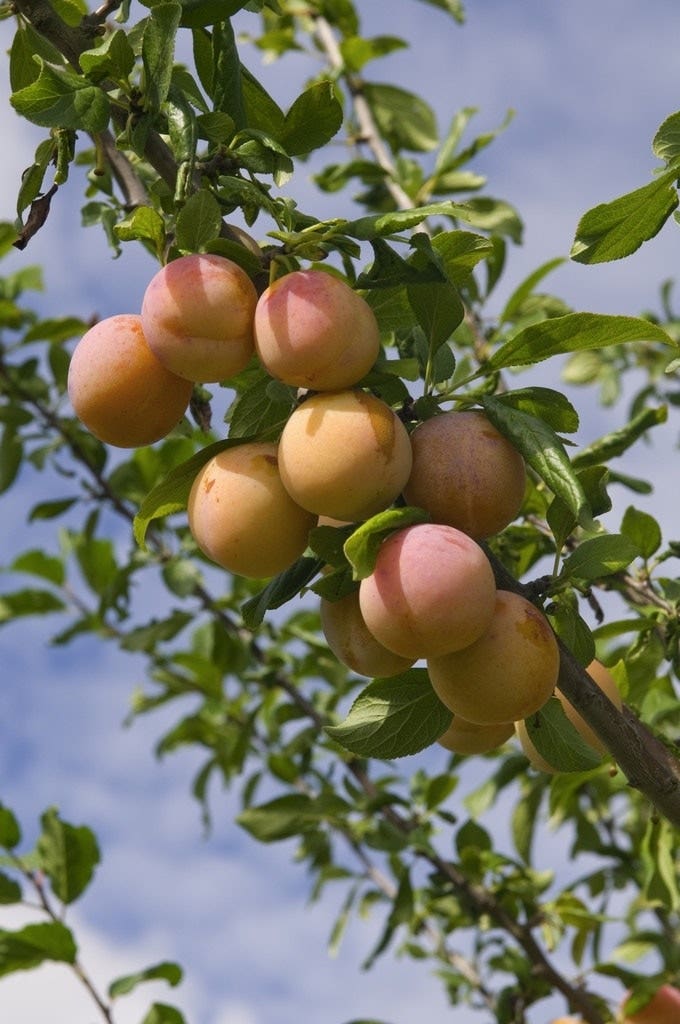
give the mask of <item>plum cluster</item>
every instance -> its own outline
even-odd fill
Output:
[[[321,598],[322,627],[330,649],[348,668],[370,677],[390,677],[425,659],[433,687],[455,718],[440,743],[459,754],[483,752],[507,740],[519,722],[542,707],[556,688],[560,654],[552,629],[540,610],[518,594],[497,589],[491,566],[479,542],[503,530],[518,515],[526,487],[526,469],[521,455],[479,410],[441,412],[410,432],[389,405],[359,385],[380,354],[380,331],[370,305],[337,275],[316,269],[294,271],[274,281],[260,296],[245,271],[220,255],[195,254],[177,258],[157,272],[146,288],[140,313],[115,315],[94,325],[77,344],[70,364],[68,390],[76,414],[95,436],[110,444],[129,448],[151,443],[166,435],[185,413],[194,383],[227,382],[255,357],[273,378],[302,391],[302,399],[290,414],[278,442],[254,441],[227,447],[205,463],[194,480],[188,503],[188,525],[197,545],[210,560],[233,573],[259,579],[283,572],[306,551],[310,530],[321,521],[357,524],[390,507],[398,498],[427,512],[431,521],[396,530],[381,544],[373,572],[354,590],[335,601]],[[543,768],[524,730],[517,728],[532,763]]]

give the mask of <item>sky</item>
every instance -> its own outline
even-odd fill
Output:
[[[180,1005],[190,1024],[340,1024],[359,1017],[414,1024],[426,1018],[464,1024],[466,1011],[450,1011],[426,965],[386,958],[367,974],[359,969],[380,922],[354,922],[337,959],[326,956],[326,941],[339,894],[308,906],[306,879],[292,860],[293,845],[257,846],[232,823],[237,804],[229,794],[216,794],[214,833],[203,839],[198,809],[188,793],[197,758],[189,751],[157,763],[151,749],[170,721],[160,713],[127,729],[122,726],[132,689],[143,678],[143,662],[87,640],[68,651],[48,647],[52,623],[28,622],[0,631],[0,799],[20,813],[29,840],[41,810],[56,803],[67,820],[91,825],[101,838],[103,859],[92,888],[78,905],[73,918],[87,969],[105,986],[111,978],[160,960],[179,960],[187,970],[180,989],[148,987],[120,1004],[116,1024],[138,1024],[151,996]],[[474,165],[489,178],[488,192],[514,203],[525,220],[525,245],[510,252],[507,280],[499,290],[498,303],[533,269],[553,256],[567,255],[579,217],[591,206],[646,183],[655,164],[650,145],[656,127],[678,106],[677,41],[680,18],[675,1],[574,0],[570,2],[469,0],[467,27],[459,28],[441,12],[416,0],[393,0],[388,6],[377,0],[359,2],[366,34],[393,34],[412,41],[412,46],[369,69],[378,81],[396,82],[425,96],[434,107],[443,133],[454,111],[470,105],[479,108],[471,129],[490,131],[514,108],[514,122]],[[46,289],[38,301],[44,315],[102,315],[135,310],[154,267],[142,250],[129,247],[114,261],[99,228],[80,229],[77,187],[62,189],[47,223],[25,252],[5,260],[2,273],[33,263],[44,264]],[[671,225],[627,261],[592,268],[567,263],[545,283],[576,308],[630,314],[656,307],[660,281],[675,276],[679,249],[676,225]],[[39,1024],[58,1004],[60,1021],[91,1024],[96,1013],[75,979],[60,968],[0,980],[0,1022]],[[0,79],[0,138],[7,141],[0,166],[0,219],[12,219],[19,176],[40,137],[16,119],[6,101],[5,72]],[[669,532],[675,528],[668,460],[674,456],[675,431],[671,428],[627,470],[654,477],[658,486],[648,505]],[[18,545],[48,543],[48,533],[22,526],[22,513],[44,482],[26,475],[19,487],[0,498],[2,522],[16,524],[0,538],[0,564],[7,564]],[[260,68],[260,55],[247,47],[244,59],[285,107],[315,64],[305,56]],[[306,184],[304,207],[331,217],[347,199],[318,195]],[[604,413],[589,408],[583,428],[601,431]],[[0,927],[14,927],[19,912],[0,907]],[[11,22],[0,23],[0,47],[9,46]],[[546,1003],[531,1024],[545,1024]],[[624,411],[610,413],[616,427]],[[590,396],[576,392],[577,405]]]

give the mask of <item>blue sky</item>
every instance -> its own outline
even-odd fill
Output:
[[[309,908],[306,880],[292,861],[292,844],[264,848],[251,843],[232,823],[236,802],[228,795],[214,794],[215,829],[208,841],[202,838],[198,811],[187,790],[197,761],[191,752],[157,763],[150,750],[167,723],[161,714],[122,729],[132,687],[143,678],[143,663],[87,640],[67,652],[47,647],[51,623],[29,623],[0,631],[0,798],[17,809],[28,826],[49,803],[57,803],[66,819],[91,824],[101,836],[104,858],[93,887],[75,913],[84,962],[102,982],[159,959],[178,959],[188,974],[178,993],[159,989],[156,995],[183,1007],[191,1024],[334,1024],[371,1015],[394,1024],[418,1024],[426,1018],[464,1024],[465,1011],[449,1012],[437,984],[422,965],[384,960],[368,975],[358,970],[379,923],[354,922],[337,959],[329,960],[324,949],[339,894]],[[510,253],[507,278],[497,302],[542,261],[568,252],[578,218],[588,207],[646,182],[655,163],[649,144],[658,125],[678,105],[677,42],[680,20],[674,0],[643,4],[629,0],[574,0],[570,2],[469,0],[467,26],[461,29],[435,9],[414,0],[392,0],[389,6],[376,0],[359,3],[367,34],[389,33],[414,40],[412,47],[369,69],[377,80],[396,82],[427,97],[436,110],[443,133],[454,110],[471,105],[480,108],[472,130],[492,130],[512,107],[516,118],[501,138],[480,156],[475,168],[489,177],[488,192],[516,204],[526,223],[525,246]],[[69,187],[59,196],[47,224],[24,253],[11,255],[2,272],[34,262],[45,265],[46,292],[37,299],[44,314],[104,315],[136,309],[154,266],[144,253],[129,247],[114,261],[99,229],[79,229],[79,191]],[[679,240],[673,224],[628,261],[591,268],[568,263],[546,283],[577,308],[631,314],[656,305],[659,282],[677,272]],[[37,1024],[57,1005],[68,1024],[90,1024],[95,1014],[76,983],[60,968],[0,981],[0,1020]],[[17,120],[7,105],[3,73],[0,138],[11,141],[0,168],[0,219],[12,219],[19,176],[40,137]],[[649,505],[669,532],[674,529],[672,480],[665,470],[676,440],[673,427],[628,470],[657,478],[658,488]],[[49,536],[22,527],[22,513],[45,482],[25,475],[19,488],[0,498],[3,522],[17,525],[0,540],[0,564],[8,562],[18,543],[38,545]],[[268,87],[286,106],[315,62],[297,58],[261,69]],[[138,1024],[152,988],[119,1009],[118,1024]],[[303,206],[331,216],[345,199],[317,196],[309,185]],[[599,432],[625,414],[589,411],[583,427]],[[12,926],[17,912],[0,907],[0,926]],[[9,45],[10,24],[0,22],[0,45]],[[258,54],[246,49],[246,64],[258,71]],[[546,368],[546,383],[555,383],[557,368]],[[576,392],[576,405],[592,397]],[[546,844],[554,858],[559,844]],[[542,1005],[536,1024],[548,1015]]]

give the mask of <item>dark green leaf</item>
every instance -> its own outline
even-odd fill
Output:
[[[21,887],[15,879],[0,871],[0,905],[5,905],[16,904],[22,900],[22,892]]]
[[[551,697],[547,703],[535,714],[525,720],[528,735],[541,757],[560,772],[587,771],[599,765],[602,759],[600,754],[586,743],[568,719],[560,702],[556,697]]]
[[[145,75],[145,97],[147,109],[153,113],[158,113],[167,98],[172,79],[176,33],[180,23],[182,9],[181,4],[168,0],[153,6],[144,28],[142,43],[142,59]]]
[[[640,553],[638,547],[626,536],[609,534],[589,538],[581,542],[576,550],[565,559],[561,573],[562,577],[583,580],[593,580],[616,573],[626,568]]]
[[[633,543],[643,558],[649,558],[657,551],[661,544],[662,538],[660,527],[654,516],[630,506],[625,511],[621,525],[621,533]]]
[[[23,455],[23,446],[12,427],[4,429],[0,441],[0,494],[9,489],[14,482],[21,466]]]
[[[592,526],[592,513],[581,483],[572,467],[561,440],[548,424],[525,412],[508,406],[498,399],[489,396],[482,399],[482,405],[490,420],[513,444],[529,464],[555,495],[560,497],[578,521],[584,526]]]
[[[70,930],[59,921],[51,921],[46,923],[30,924],[15,932],[0,929],[0,976],[9,974],[16,971],[32,969],[47,961],[75,963],[77,949]]]
[[[64,583],[65,569],[62,560],[56,556],[50,556],[41,549],[33,549],[23,553],[15,559],[11,566],[13,571],[29,573],[40,577],[58,585]]]
[[[355,701],[343,723],[325,728],[326,732],[342,746],[358,756],[391,759],[413,754],[432,744],[445,732],[451,721],[451,712],[442,704],[432,688],[425,668],[413,668],[402,674],[386,679],[377,679],[368,684]]]
[[[247,118],[247,123],[250,127],[259,129],[276,139],[280,139],[283,133],[285,120],[284,112],[256,78],[245,67],[241,65],[241,85],[243,101]]]
[[[50,64],[59,65],[63,63],[63,56],[46,38],[34,29],[30,22],[24,19],[14,36],[9,55],[9,69],[11,90],[15,92],[28,86],[36,80],[40,73],[40,65],[35,58],[40,57]]]
[[[464,6],[460,0],[421,0],[433,6],[441,9],[452,15],[456,22],[463,24],[465,20],[465,10]],[[356,1022],[356,1024],[361,1024],[361,1022]],[[370,1022],[365,1023],[370,1024]]]
[[[230,438],[257,437],[266,433],[268,437],[273,437],[281,431],[295,404],[295,390],[273,380],[266,375],[257,380],[236,399],[229,412]]]
[[[44,519],[50,519],[58,517],[71,508],[79,499],[75,497],[50,501],[40,502],[33,507],[29,514],[29,521]]]
[[[80,54],[79,63],[84,75],[94,82],[99,82],[106,78],[110,78],[116,81],[125,81],[134,68],[135,56],[126,34],[122,29],[118,29],[104,38],[96,48],[84,51]]]
[[[21,831],[17,819],[11,810],[0,803],[0,846],[6,849],[12,849],[16,847],[21,840]]]
[[[55,895],[65,904],[69,904],[78,898],[88,886],[100,857],[97,841],[93,832],[87,826],[74,826],[61,820],[55,808],[51,808],[41,816],[42,832],[38,840],[37,847],[41,866],[48,877]]]
[[[184,1015],[176,1008],[167,1004],[154,1002],[143,1020],[141,1024],[186,1024]]]
[[[226,112],[232,118],[237,129],[244,129],[248,123],[241,66],[233,28],[229,20],[221,20],[214,27],[212,34],[212,56],[213,64],[212,87],[214,110]]]
[[[35,81],[13,93],[10,100],[17,113],[39,126],[79,130],[93,133],[102,132],[109,122],[110,106],[108,96],[103,90],[70,71],[40,60],[40,73]]]
[[[49,591],[29,589],[24,589],[0,595],[0,624],[10,621],[16,617],[30,615],[45,614],[62,611],[65,607],[64,603],[55,595]]]
[[[576,431],[579,425],[579,416],[577,411],[566,396],[562,393],[550,388],[535,386],[506,392],[497,396],[499,401],[529,414],[542,420],[556,431],[570,433]]]
[[[343,109],[337,98],[333,84],[327,79],[311,86],[296,99],[286,114],[280,141],[290,156],[303,155],[326,145],[335,135],[343,124]]]
[[[248,0],[181,0],[182,7],[181,26],[195,28],[211,25],[229,18],[247,5]]]
[[[339,797],[332,794],[314,797],[304,794],[288,794],[274,799],[260,806],[247,808],[238,815],[237,822],[256,839],[260,842],[273,842],[283,840],[315,828],[320,822],[346,812],[347,804]]]
[[[498,370],[510,367],[535,364],[553,356],[570,352],[604,348],[612,345],[644,340],[657,341],[675,348],[676,344],[662,328],[646,320],[631,317],[592,313],[571,313],[530,325],[517,333],[507,342],[494,352],[486,364],[487,369]]]
[[[635,415],[621,428],[608,434],[582,449],[573,456],[573,464],[579,468],[599,464],[622,454],[652,427],[666,422],[668,413],[666,405],[656,408],[645,408]]]
[[[345,542],[344,552],[353,569],[355,579],[362,579],[370,575],[373,570],[378,552],[383,541],[388,533],[411,525],[429,520],[428,513],[418,508],[406,506],[401,508],[389,509],[372,517],[360,525]]]
[[[249,629],[254,629],[261,624],[267,611],[279,607],[299,594],[302,589],[317,575],[323,566],[323,562],[317,558],[301,557],[292,566],[272,579],[268,585],[258,594],[244,603],[241,610],[244,622]]]
[[[591,264],[619,259],[629,255],[634,252],[646,241],[655,236],[679,204],[676,186],[677,168],[657,177],[648,184],[607,203],[596,206],[585,214],[579,222],[571,251],[571,259],[582,263]]]
[[[205,189],[200,189],[189,197],[178,213],[176,227],[176,242],[179,249],[186,253],[190,253],[203,251],[206,245],[218,237],[222,226],[222,215],[220,205],[212,194]]]
[[[363,94],[370,107],[380,133],[385,139],[395,153],[405,150],[420,151],[429,151],[437,145],[438,137],[436,118],[432,108],[417,95],[399,87],[387,84],[364,83]]]
[[[554,270],[566,261],[562,256],[547,261],[530,274],[513,292],[507,301],[499,319],[499,323],[505,323],[513,319],[521,310],[526,300],[534,291],[538,283]]]
[[[183,976],[182,968],[177,963],[165,961],[154,965],[136,973],[118,978],[109,985],[108,991],[109,997],[113,999],[131,992],[141,983],[157,980],[163,980],[173,987],[179,984]]]
[[[448,281],[438,281],[425,284],[408,284],[407,291],[409,302],[425,335],[428,347],[428,363],[436,352],[449,338],[462,321],[464,316],[464,308],[456,287]]]

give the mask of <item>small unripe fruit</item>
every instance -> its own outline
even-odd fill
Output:
[[[587,744],[600,754],[606,753],[607,747],[557,687],[554,694],[560,701],[566,716]],[[530,736],[525,721],[517,721],[514,726],[523,752],[535,769],[553,774],[558,770],[540,754]],[[615,706],[620,710],[623,702],[616,683],[613,677],[602,663],[594,659],[587,667],[586,671]]]
[[[435,691],[448,708],[469,721],[481,724],[507,723],[522,719],[538,710],[553,693],[558,676],[560,659],[557,641],[547,620],[541,611],[523,597],[512,592],[499,590],[496,596],[496,606],[489,626],[479,639],[463,650],[428,659],[428,672]]]
[[[361,611],[368,628],[383,645],[404,657],[417,658],[434,656],[465,647],[480,637],[489,624],[494,613],[496,588],[492,568],[479,545],[460,531],[444,525],[425,523],[399,530],[389,536],[380,547],[372,574],[361,581],[359,595]]]
[[[342,280],[324,271],[311,269],[292,272],[273,282],[260,297],[255,311],[254,328],[256,351],[263,365],[271,375],[290,385],[318,391],[337,390],[353,386],[371,369],[379,353],[380,335],[375,315],[367,302]]]
[[[226,449],[212,458],[201,468],[193,483],[188,503],[189,528],[198,546],[209,559],[233,573],[254,578],[268,577],[287,569],[305,551],[309,530],[315,525],[315,517],[296,504],[282,485],[278,469],[276,444],[262,442],[252,442]]]
[[[367,628],[360,611],[358,591],[354,591],[339,600],[332,602],[322,598],[320,607],[323,632],[330,649],[341,662],[355,672],[370,677],[388,677],[401,673],[411,667],[414,659],[403,658],[387,649],[377,641]]]
[[[513,735],[514,729],[513,725],[509,723],[486,725],[471,723],[463,719],[459,715],[455,715],[448,729],[437,741],[443,748],[460,755],[471,755],[485,753],[495,749],[501,745]]]
[[[295,409],[285,425],[279,444],[279,461],[282,481],[294,500],[309,511],[339,520],[353,522],[362,520],[389,507],[402,489],[411,469],[411,449],[407,431],[395,413],[381,400],[361,390],[344,390],[313,395]]]
[[[410,477],[404,489],[404,497],[409,504],[423,508],[429,512],[434,521],[448,524],[462,530],[478,540],[500,532],[517,516],[522,504],[526,482],[526,471],[523,457],[491,423],[482,411],[443,412],[423,422],[412,433],[413,464]]]
[[[76,415],[92,434],[103,442],[122,448],[132,448],[151,444],[167,435],[182,419],[191,397],[192,384],[168,371],[157,359],[147,344],[140,317],[133,314],[118,314],[100,321],[86,332],[75,347],[69,366],[67,387],[70,400]]]
[[[254,352],[252,323],[257,299],[257,292],[251,280],[239,265],[216,254],[191,254],[176,259],[159,270],[148,284],[143,299],[141,313],[145,333],[149,344],[159,360],[174,373],[194,382],[215,382],[227,380],[246,367]]]

